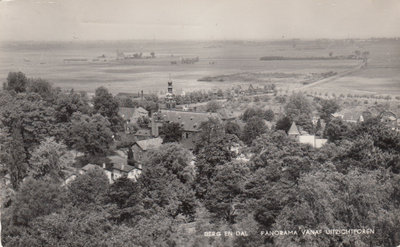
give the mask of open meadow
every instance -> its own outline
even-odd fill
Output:
[[[174,80],[176,92],[230,87],[234,85],[246,84],[261,85],[267,83],[275,83],[277,87],[286,90],[301,88],[304,82],[311,78],[318,78],[318,74],[327,73],[341,73],[352,69],[360,65],[360,60],[343,59],[331,60],[286,60],[260,61],[261,56],[311,57],[347,56],[353,54],[356,50],[369,52],[368,66],[345,76],[308,88],[315,91],[338,91],[400,95],[400,40],[320,40],[312,41],[289,40],[263,42],[229,41],[202,42],[188,41],[126,41],[70,42],[28,42],[2,43],[0,49],[0,81],[5,81],[9,71],[22,71],[29,77],[40,77],[48,80],[56,86],[91,92],[99,86],[106,86],[112,93],[124,92],[135,93],[142,90],[146,93],[165,91],[166,80]],[[150,58],[117,60],[117,52],[132,52],[155,53],[155,58]],[[199,61],[192,64],[181,64],[181,58],[193,58],[199,56]],[[198,80],[207,77],[219,77],[223,75],[223,80],[216,81]]]

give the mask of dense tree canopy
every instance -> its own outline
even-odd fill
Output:
[[[68,131],[68,135],[67,142],[71,147],[79,151],[92,155],[97,155],[104,156],[109,149],[112,142],[112,134],[108,120],[101,115],[97,114],[91,117],[80,113],[74,113],[72,116],[71,125]]]
[[[171,122],[169,123],[164,123],[161,129],[161,133],[160,133],[163,137],[163,143],[175,142],[179,142],[182,138],[183,130],[179,123]]]
[[[110,93],[109,93],[107,89],[103,87],[98,87],[95,92],[95,96],[93,99],[93,105],[94,113],[98,113],[107,118],[111,125],[111,129],[115,132],[122,129],[122,118],[118,115],[119,107],[118,100]]]
[[[26,90],[28,85],[28,79],[24,73],[20,72],[9,72],[7,79],[7,81],[4,85],[4,89],[7,90],[12,90],[18,93],[27,91]]]

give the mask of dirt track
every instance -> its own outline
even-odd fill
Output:
[[[356,67],[351,69],[337,74],[337,75],[319,80],[315,82],[305,85],[294,90],[301,90],[315,86],[321,84],[333,81],[343,77],[349,75],[362,69],[366,64],[366,62],[363,62],[357,66]]]

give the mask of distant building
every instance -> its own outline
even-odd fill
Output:
[[[154,117],[156,117],[158,122],[163,123],[167,122],[168,123],[179,123],[183,131],[182,136],[181,142],[186,148],[190,149],[194,148],[194,144],[199,132],[201,131],[200,127],[201,123],[209,120],[209,118],[215,118],[220,119],[220,116],[216,113],[211,113],[189,112],[178,111],[166,110],[162,110],[157,113]]]
[[[353,123],[364,122],[365,119],[364,118],[363,112],[353,111],[340,111],[342,112],[338,112],[331,115],[334,117],[340,119],[346,122]]]
[[[152,137],[152,134],[150,129],[139,129],[134,135],[137,139],[138,140],[143,140],[148,139]]]
[[[134,158],[134,160],[139,162],[142,161],[148,151],[153,149],[157,149],[161,146],[163,141],[162,138],[158,137],[159,138],[153,138],[144,140],[136,141],[132,147],[133,154]]]
[[[299,131],[298,127],[296,126],[295,122],[293,122],[288,132],[288,136],[293,139],[299,142],[304,144],[308,144],[315,148],[319,148],[323,146],[327,141],[327,139],[324,139],[318,138],[314,135],[311,135],[304,131]]]
[[[132,124],[135,124],[140,117],[148,117],[148,111],[141,107],[134,108],[124,107],[120,107],[119,110],[119,115],[123,118],[124,122],[124,127],[125,131],[130,133],[131,132],[133,131]]]
[[[111,167],[107,170],[111,170],[110,179],[111,177],[110,181],[114,181],[121,177],[125,176],[126,177],[134,181],[138,181],[137,180],[141,174],[142,170],[142,166],[139,162],[137,166],[132,166],[127,164],[127,157],[123,157],[118,155],[117,155],[106,157],[111,160]]]
[[[295,123],[296,122],[293,122],[288,132],[288,136],[291,138],[295,139],[299,139],[298,138],[300,135],[300,133]]]

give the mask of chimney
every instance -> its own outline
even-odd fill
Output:
[[[106,164],[104,162],[102,165],[103,170],[104,169],[106,169]]]
[[[143,91],[144,90],[141,90],[141,98],[142,102],[144,98]]]
[[[121,169],[122,170],[124,170],[125,166],[125,164],[122,164]]]

